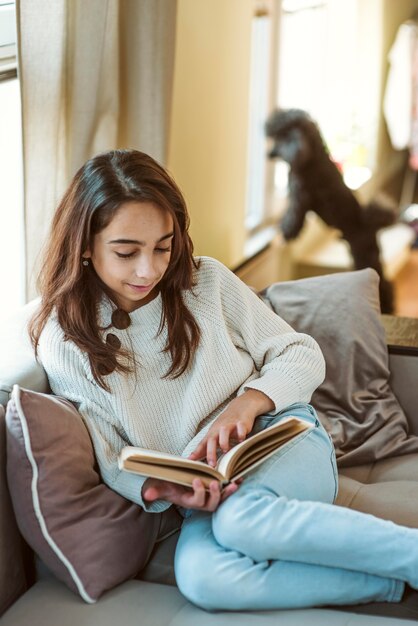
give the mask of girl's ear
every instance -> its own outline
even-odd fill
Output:
[[[89,248],[82,254],[82,258],[85,259],[91,258],[91,252]]]

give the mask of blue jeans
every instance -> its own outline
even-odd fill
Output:
[[[263,416],[257,418],[254,431],[292,414],[313,422],[315,428],[300,435],[248,475],[236,493],[223,502],[215,513],[193,512],[183,523],[175,557],[175,572],[179,589],[191,602],[208,610],[250,610],[309,607],[324,605],[353,604],[375,601],[400,602],[406,582],[418,589],[418,530],[400,526],[364,513],[333,505],[337,490],[337,472],[333,445],[311,406],[306,404],[295,404],[273,417]]]

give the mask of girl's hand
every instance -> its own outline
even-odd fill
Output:
[[[247,417],[231,414],[228,407],[216,420],[209,430],[204,439],[200,442],[198,446],[188,457],[192,460],[199,460],[206,457],[208,464],[215,467],[217,463],[217,449],[220,447],[223,453],[227,452],[232,446],[230,441],[232,437],[240,442],[244,440],[252,429],[255,417]]]
[[[142,493],[144,500],[150,502],[161,499],[186,508],[213,512],[226,498],[237,490],[238,486],[236,483],[232,483],[226,487],[222,493],[221,492],[219,483],[215,480],[210,483],[209,492],[206,491],[201,480],[197,478],[194,479],[192,488],[188,488],[171,482],[152,478],[148,478],[143,486]]]
[[[231,438],[235,438],[240,442],[244,440],[252,430],[256,416],[270,411],[274,408],[274,404],[270,398],[260,391],[249,389],[243,394],[231,401],[228,406],[215,421],[202,441],[189,457],[191,460],[197,460],[206,457],[208,464],[212,466],[216,466],[217,460],[217,452],[218,446],[225,453],[232,447],[230,442]]]

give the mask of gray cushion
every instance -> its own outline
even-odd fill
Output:
[[[266,295],[274,310],[298,331],[312,335],[318,342],[324,354],[327,366],[327,374],[324,382],[313,395],[312,400],[321,420],[333,439],[340,467],[368,463],[375,460],[418,451],[418,437],[409,436],[407,419],[389,385],[388,356],[384,330],[380,320],[378,276],[374,270],[367,269],[359,271],[336,274],[274,284],[266,290]]]

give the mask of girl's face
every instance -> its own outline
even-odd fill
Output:
[[[158,286],[170,262],[173,233],[173,220],[170,214],[150,202],[137,202],[133,201],[122,204],[107,227],[94,236],[93,250],[88,250],[83,254],[83,258],[90,258],[96,273],[110,290],[117,305],[125,311],[130,312],[152,300],[158,293]]]

